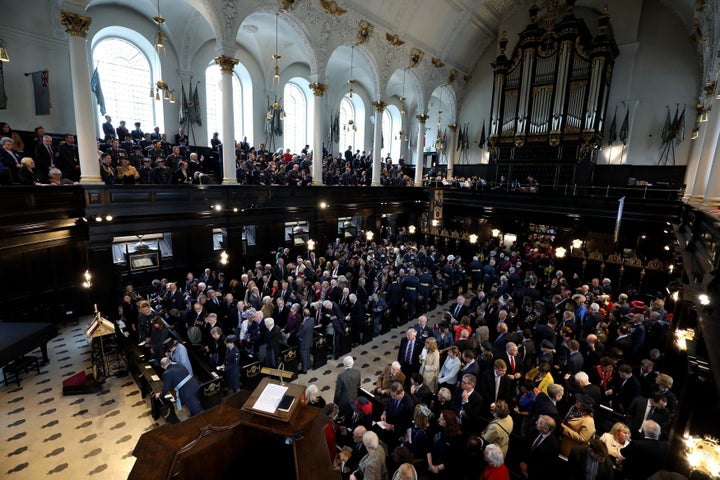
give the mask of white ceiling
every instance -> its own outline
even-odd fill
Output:
[[[338,5],[386,31],[396,33],[409,45],[423,51],[427,57],[436,56],[462,73],[471,73],[487,48],[494,48],[500,25],[518,11],[527,11],[532,0],[336,0]],[[273,62],[272,55],[275,50],[275,15],[269,12],[276,11],[279,5],[278,0],[159,0],[161,12],[164,17],[171,42],[178,47],[191,28],[193,43],[197,46],[214,41],[215,35],[207,17],[215,16],[215,22],[224,22],[222,6],[237,1],[238,10],[249,9],[255,12],[243,19],[235,40],[252,55],[264,71],[270,72]],[[622,15],[623,2],[630,2],[638,8],[659,8],[658,1],[675,14],[690,34],[695,27],[696,2],[715,0],[643,0],[611,0],[577,0],[577,7],[591,7],[598,10],[608,1],[616,11],[611,11],[611,15]],[[306,56],[293,30],[285,25],[282,14],[279,18],[279,44],[282,57],[280,64],[282,69],[296,62],[307,64]],[[328,63],[327,80],[346,82],[349,74],[349,47],[340,47],[332,53]],[[157,13],[158,0],[90,0],[89,6],[118,5],[132,9],[145,16],[152,17]],[[305,3],[319,3],[321,0],[295,0],[295,9],[302,9]],[[333,22],[335,18],[326,14],[324,21]],[[354,76],[361,75],[364,69],[358,68]],[[543,6],[546,0],[539,0],[538,5]],[[390,83],[398,83],[398,78],[393,78]]]

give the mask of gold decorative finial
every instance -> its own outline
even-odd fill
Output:
[[[457,70],[453,69],[452,68],[448,76],[448,84],[452,83],[456,78],[458,73]]]
[[[400,40],[398,34],[394,34],[386,33],[386,38],[391,45],[398,46],[404,45],[405,41]]]
[[[324,0],[319,0],[322,6],[326,12],[332,15],[339,16],[343,15],[347,10],[340,8],[335,0],[330,1]]]
[[[422,58],[423,54],[423,52],[417,49],[413,49],[410,55],[410,65],[408,65],[412,68],[416,66]]]
[[[431,61],[432,64],[437,68],[441,68],[445,65],[439,58],[433,57]]]
[[[374,27],[373,25],[363,20],[358,21],[357,41],[356,45],[364,44],[370,37],[373,31]]]

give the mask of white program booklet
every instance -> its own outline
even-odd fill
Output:
[[[288,389],[288,387],[275,384],[267,384],[265,388],[253,406],[254,409],[274,414],[280,402]]]

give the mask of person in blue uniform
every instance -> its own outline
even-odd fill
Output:
[[[163,357],[161,361],[161,366],[165,371],[163,374],[163,391],[155,394],[155,398],[164,397],[171,389],[175,389],[177,400],[177,408],[182,409],[183,405],[187,406],[192,416],[203,412],[204,410],[198,399],[198,394],[200,387],[197,381],[187,370],[184,366],[173,362],[167,357]]]
[[[420,313],[423,314],[429,311],[429,305],[431,289],[433,281],[432,276],[428,272],[426,268],[420,267],[420,273],[418,276],[419,281],[418,294],[421,298],[422,305],[422,309]]]
[[[225,379],[229,393],[234,393],[240,390],[240,354],[236,345],[237,341],[237,335],[228,335],[225,340],[227,350],[225,356],[225,363],[217,368],[224,370]]]
[[[418,296],[418,289],[420,285],[419,279],[416,275],[415,269],[410,269],[409,275],[405,276],[402,282],[404,297],[408,305],[408,320],[410,321],[416,318],[416,307]]]

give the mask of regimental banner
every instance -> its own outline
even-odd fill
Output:
[[[49,72],[47,70],[33,72],[31,73],[34,89],[35,105],[36,115],[49,115],[51,106],[50,100],[49,79]]]
[[[439,188],[433,190],[433,196],[431,202],[432,220],[436,220],[438,225],[442,223],[443,211],[444,195],[444,191]]]

